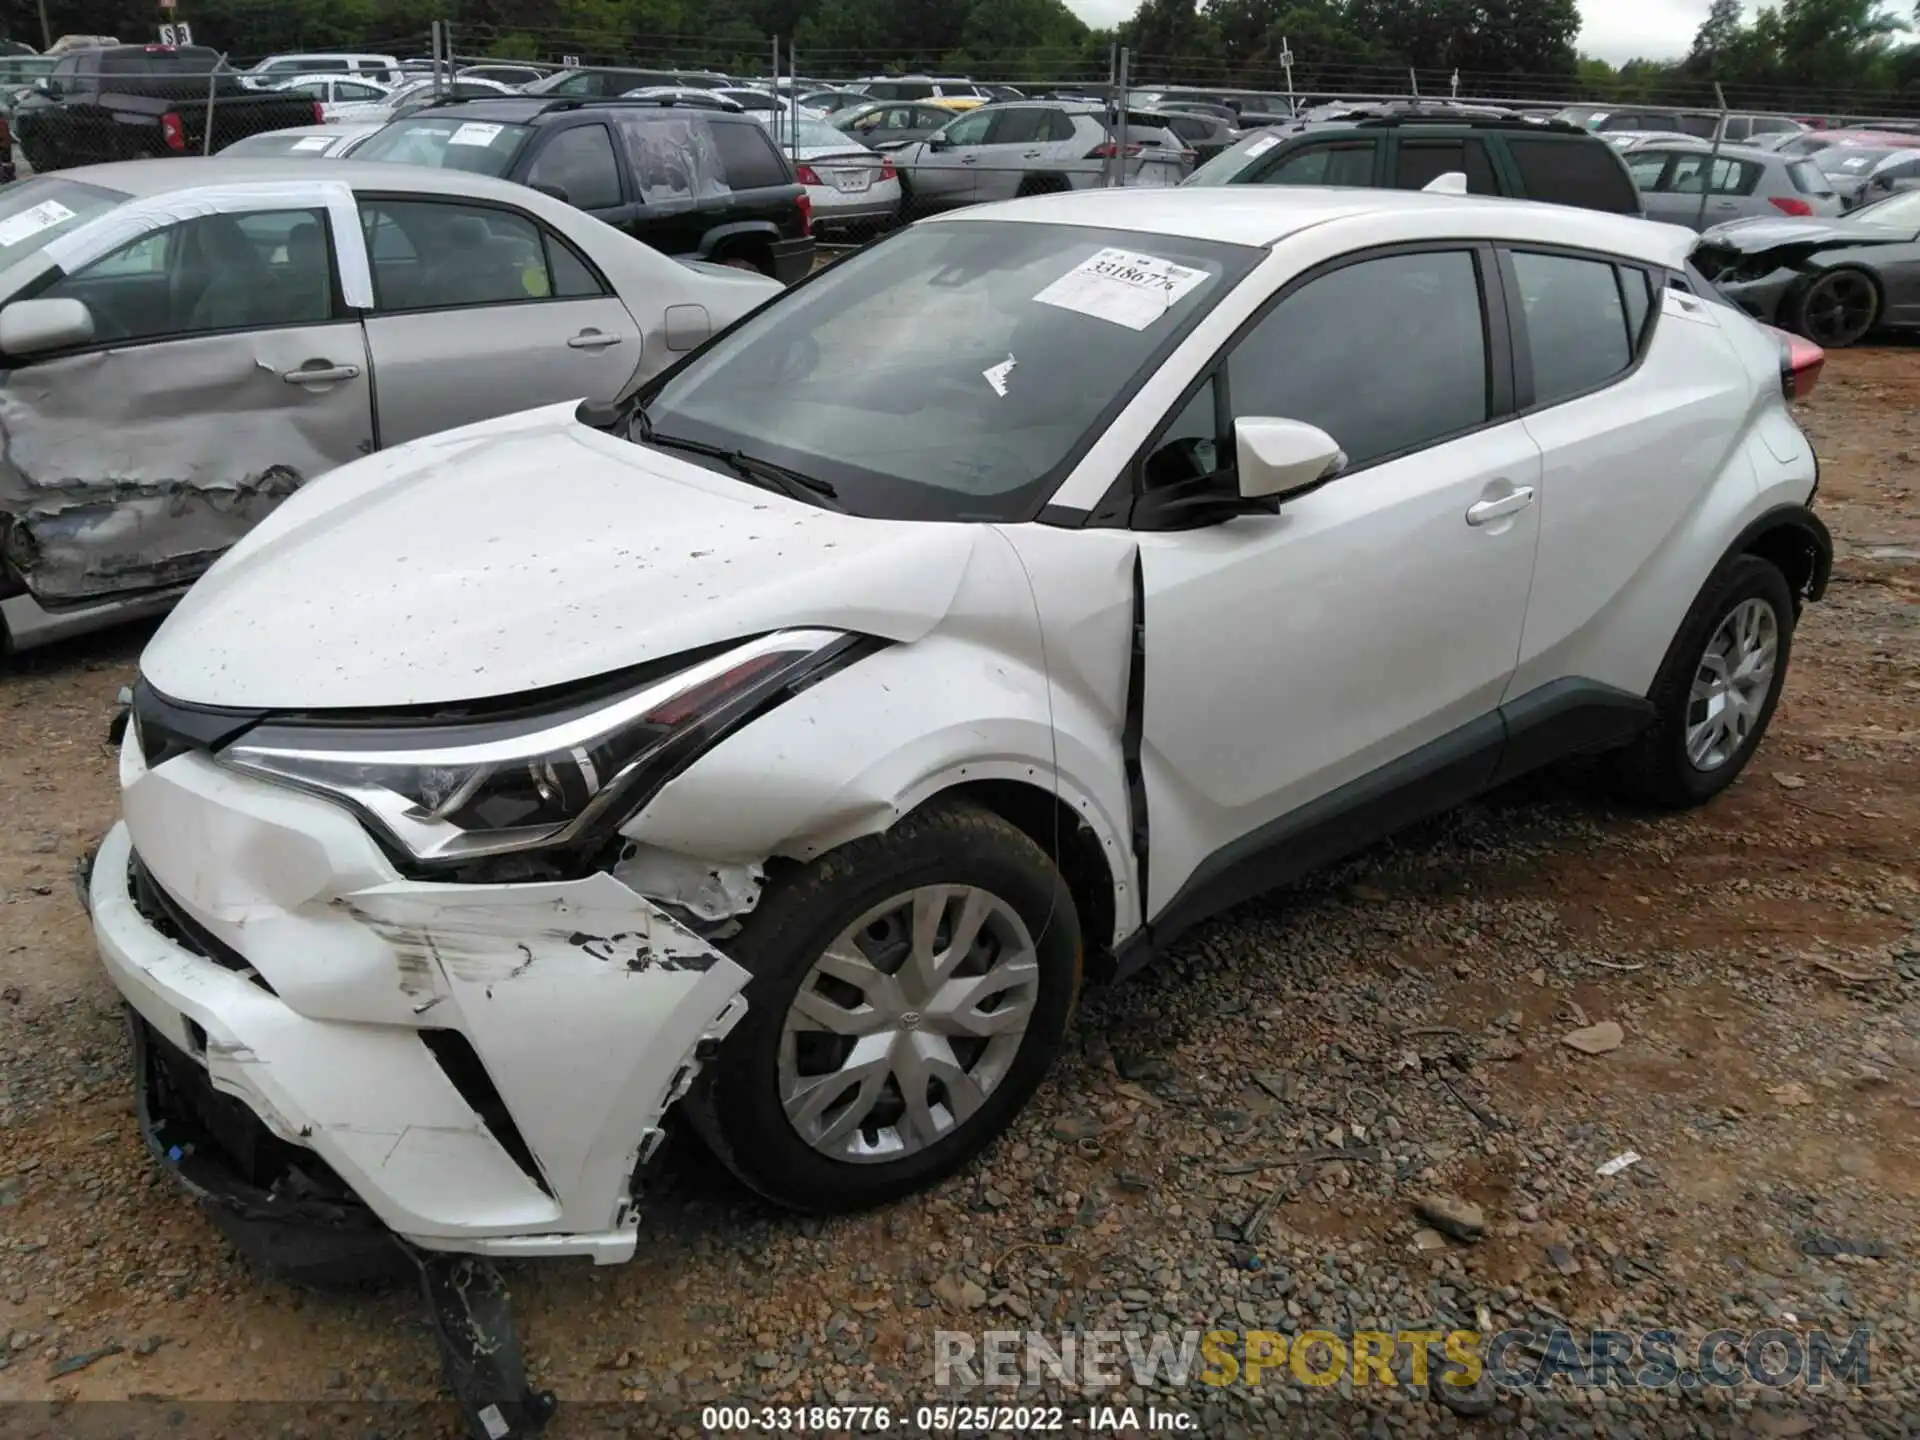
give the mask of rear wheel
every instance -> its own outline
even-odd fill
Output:
[[[1615,777],[1632,797],[1678,808],[1702,804],[1733,783],[1755,752],[1772,718],[1786,675],[1796,614],[1792,591],[1777,566],[1749,554],[1735,559],[1708,585],[1683,623],[1649,695],[1656,709],[1655,722],[1615,758]]]
[[[1064,1035],[1079,984],[1081,940],[1074,904],[1052,860],[1028,835],[992,813],[964,803],[934,804],[882,835],[851,842],[770,886],[727,951],[754,976],[745,990],[749,1009],[724,1042],[688,1103],[694,1125],[722,1161],[760,1195],[795,1209],[830,1213],[884,1203],[967,1164],[1007,1127],[1042,1079]]]
[[[1825,349],[1846,348],[1865,338],[1880,316],[1880,294],[1872,277],[1857,269],[1835,269],[1815,279],[1797,299],[1794,330]]]

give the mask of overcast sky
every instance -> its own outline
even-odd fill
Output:
[[[1634,57],[1671,58],[1684,54],[1710,6],[1710,0],[1579,0],[1584,22],[1577,44],[1581,51],[1618,63]],[[1139,0],[1066,0],[1070,7],[1088,23],[1098,27],[1110,26],[1132,14]],[[1757,7],[1749,0],[1749,11]]]

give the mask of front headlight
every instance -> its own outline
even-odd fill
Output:
[[[598,822],[618,823],[707,748],[766,707],[855,653],[862,638],[835,631],[797,630],[774,633],[627,692],[528,717],[401,725],[390,723],[261,723],[219,754],[221,764],[294,785],[346,803],[418,861],[447,862],[569,842],[593,832]]]

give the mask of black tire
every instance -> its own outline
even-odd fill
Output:
[[[1649,694],[1657,718],[1635,741],[1611,757],[1615,785],[1630,798],[1674,809],[1701,805],[1732,784],[1756,752],[1774,713],[1789,666],[1796,612],[1793,593],[1781,571],[1769,561],[1744,554],[1723,565],[1701,592],[1677,633]],[[1693,685],[1722,626],[1747,601],[1760,601],[1770,610],[1776,639],[1772,675],[1736,750],[1709,769],[1695,764],[1688,754],[1688,726],[1694,716]]]
[[[1843,266],[1816,277],[1794,299],[1791,329],[1826,349],[1848,348],[1866,337],[1878,321],[1882,306],[1879,284],[1865,270]]]
[[[837,1213],[880,1205],[928,1185],[967,1164],[1001,1134],[1041,1082],[1062,1042],[1077,998],[1082,969],[1082,932],[1070,893],[1048,854],[1026,834],[991,812],[968,803],[936,801],[881,835],[856,840],[769,884],[742,931],[724,948],[753,975],[745,990],[749,1009],[704,1068],[685,1106],[694,1129],[738,1179],[770,1201],[802,1212]],[[786,1016],[815,962],[840,933],[876,907],[916,887],[937,884],[968,885],[988,892],[1016,913],[1032,940],[1039,965],[1033,1011],[1016,1053],[976,1111],[942,1138],[895,1160],[867,1163],[838,1159],[815,1150],[788,1119],[779,1094],[779,1059]]]
[[[900,192],[897,223],[902,226],[910,224],[917,218],[915,207],[916,202],[910,180],[905,172],[899,172],[897,177]]]
[[[1064,193],[1070,188],[1065,181],[1056,176],[1040,176],[1028,175],[1023,178],[1016,192],[1017,198],[1045,194]]]

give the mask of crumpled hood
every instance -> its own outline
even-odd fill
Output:
[[[973,527],[863,519],[825,511],[582,426],[566,403],[425,438],[331,472],[298,491],[209,570],[170,616],[141,657],[144,677],[174,700],[214,706],[315,709],[406,706],[502,696],[572,682],[709,644],[791,625],[838,627],[907,642],[926,633],[946,614],[976,538]]]
[[[1905,243],[1913,238],[1904,232],[1845,218],[1783,218],[1754,217],[1731,221],[1711,227],[1703,233],[1700,244],[1750,254],[1790,245]]]

